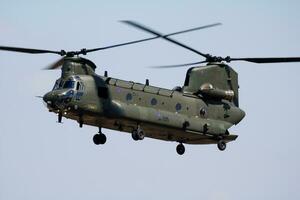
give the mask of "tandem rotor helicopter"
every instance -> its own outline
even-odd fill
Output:
[[[62,71],[61,76],[56,82],[52,90],[42,97],[50,111],[58,114],[58,122],[62,122],[63,117],[77,121],[81,128],[84,124],[99,127],[99,133],[94,135],[93,142],[97,145],[106,143],[106,136],[102,133],[101,128],[116,130],[130,133],[134,140],[142,140],[146,137],[179,143],[176,148],[177,153],[181,155],[185,152],[184,144],[217,144],[218,149],[222,151],[226,149],[226,143],[233,141],[239,136],[230,133],[228,128],[239,123],[244,118],[245,113],[239,106],[239,97],[238,74],[227,63],[234,61],[244,61],[256,63],[300,62],[300,57],[251,58],[243,58],[219,57],[202,53],[169,37],[170,36],[220,25],[220,23],[213,24],[164,35],[133,21],[121,21],[124,23],[152,34],[153,37],[110,46],[92,49],[83,49],[79,51],[58,51],[0,46],[0,50],[34,54],[53,53],[63,57],[46,69],[56,69],[60,67]],[[177,65],[159,66],[157,68],[165,68],[193,66],[187,70],[185,81],[182,87],[177,86],[172,90],[151,86],[147,80],[145,84],[122,80],[108,76],[106,71],[103,77],[95,73],[96,65],[91,61],[80,56],[88,53],[161,38],[191,51],[205,58],[205,60],[197,62]],[[198,66],[205,63],[205,66]]]

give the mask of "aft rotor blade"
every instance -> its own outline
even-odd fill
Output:
[[[208,61],[201,61],[199,62],[190,63],[182,64],[172,65],[158,66],[153,66],[149,68],[172,68],[183,67],[195,65],[205,63]]]
[[[199,27],[189,29],[185,30],[172,33],[162,36],[163,37],[168,37],[174,35],[180,34],[193,31],[202,29],[218,26],[223,24],[221,23],[213,23],[215,24],[211,24]]]
[[[300,62],[300,57],[274,57],[272,58],[231,58],[228,60],[229,62],[232,61],[245,61],[255,63],[277,63],[294,62]]]
[[[58,68],[63,64],[65,57],[63,57],[61,58],[48,66],[45,68],[43,69],[48,70],[53,70]]]
[[[122,21],[122,22],[134,27],[145,31],[154,35],[158,37],[160,37],[168,41],[178,45],[191,51],[208,59],[211,57],[207,54],[202,53],[177,41],[173,39],[169,38],[158,32],[145,26],[132,21]]]
[[[184,33],[198,30],[207,28],[214,27],[222,24],[220,23],[213,23],[215,24],[211,24],[194,28],[189,29],[172,33],[165,35],[161,36],[157,36],[143,39],[139,40],[132,41],[124,43],[122,43],[114,45],[103,47],[91,49],[87,49],[86,52],[87,53],[102,50],[118,47],[128,45],[142,42],[156,39],[162,37],[168,37],[170,36]]]
[[[61,55],[62,53],[62,51],[55,51],[40,49],[23,48],[17,47],[0,46],[0,50],[6,51],[10,51],[24,53],[36,54],[49,53],[57,54]]]

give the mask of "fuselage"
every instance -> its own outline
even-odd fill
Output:
[[[201,96],[189,93],[183,92],[181,88],[171,90],[134,82],[121,80],[109,77],[100,76],[96,75],[72,75],[59,79],[52,91],[45,95],[44,99],[48,106],[49,110],[60,114],[65,117],[75,120],[79,123],[131,133],[139,127],[143,129],[146,137],[172,141],[177,141],[182,143],[201,144],[216,143],[219,136],[225,136],[224,140],[229,141],[234,140],[237,136],[229,134],[228,129],[233,125],[238,123],[244,117],[245,113],[231,102],[226,100],[221,100],[205,99]]]

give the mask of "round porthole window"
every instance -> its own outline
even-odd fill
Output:
[[[205,108],[201,108],[200,111],[200,116],[202,117],[206,117],[207,112]]]
[[[154,98],[152,98],[151,101],[151,105],[156,105],[157,104],[157,100]]]
[[[130,93],[129,92],[126,96],[126,100],[129,101],[133,100],[132,99],[132,94]]]
[[[180,103],[177,103],[175,107],[176,109],[176,111],[180,111],[182,107]]]

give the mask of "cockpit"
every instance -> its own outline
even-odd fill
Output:
[[[79,77],[71,77],[65,81],[61,79],[61,78],[56,81],[54,86],[52,90],[67,89],[84,90],[83,84]]]

